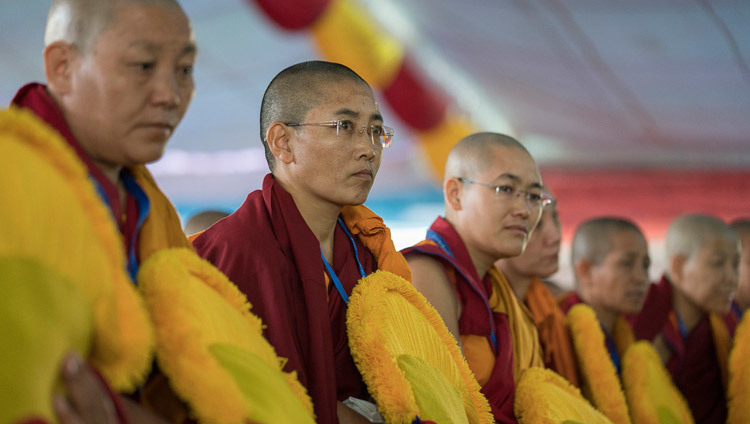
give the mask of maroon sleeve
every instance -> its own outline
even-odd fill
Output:
[[[653,340],[662,330],[668,319],[669,314],[672,310],[672,298],[671,285],[665,277],[657,284],[652,284],[649,290],[640,313],[632,320],[634,333],[636,340]]]
[[[233,214],[219,222],[192,241],[197,252],[216,266],[245,294],[252,305],[252,312],[263,320],[265,337],[274,347],[277,355],[286,359],[285,371],[296,371],[299,380],[307,389],[313,401],[318,422],[337,422],[336,411],[337,389],[332,336],[323,273],[323,264],[318,255],[319,247],[317,240],[299,213],[291,196],[280,188],[274,188],[275,181],[269,173],[264,180],[263,191],[256,191],[248,195],[246,202]]]
[[[583,302],[581,300],[575,292],[570,292],[563,295],[558,301],[558,305],[565,315],[573,306]]]
[[[289,282],[292,281],[294,271],[278,248],[273,240],[269,240],[257,229],[246,233],[239,227],[217,224],[197,237],[193,242],[195,249],[199,255],[213,264],[227,276],[247,297],[252,306],[251,311],[262,319],[264,326],[264,336],[274,346],[277,355],[287,359],[284,371],[296,370],[301,383],[307,387],[307,380],[301,347],[305,345],[299,338],[294,320],[297,315],[290,312],[299,306]],[[238,237],[237,234],[252,234],[252,237]]]

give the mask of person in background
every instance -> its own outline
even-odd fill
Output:
[[[632,337],[616,334],[616,322],[624,315],[636,314],[641,310],[650,284],[648,276],[650,261],[646,239],[636,224],[627,219],[614,217],[599,217],[585,221],[576,228],[571,249],[571,255],[576,284],[576,291],[563,297],[560,303],[561,308],[566,313],[574,304],[585,303],[593,309],[604,333],[608,351],[616,368],[620,372],[620,355],[624,352],[626,342],[631,342]]]
[[[162,155],[168,140],[186,112],[194,93],[193,70],[197,50],[189,20],[176,0],[53,0],[48,17],[43,55],[46,84],[32,83],[20,88],[10,107],[29,110],[64,139],[85,166],[122,236],[123,247],[129,258],[128,270],[134,281],[141,262],[161,247],[190,247],[181,229],[177,213],[156,185],[144,164],[158,160]],[[61,423],[111,423],[115,412],[133,422],[160,422],[159,417],[141,407],[136,400],[110,392],[78,355],[69,355],[60,371],[68,396],[54,398],[54,408]],[[166,401],[178,404],[165,382],[159,378],[149,381],[149,393],[165,393]],[[156,398],[149,403],[162,405]]]
[[[551,202],[545,206],[540,221],[530,236],[524,252],[519,256],[501,259],[494,264],[506,277],[518,299],[526,305],[537,329],[546,367],[555,371],[576,386],[580,386],[575,354],[565,316],[558,306],[555,297],[542,280],[555,274],[559,268],[559,254],[561,243],[561,231],[557,208],[557,199],[546,185],[543,189],[548,194]]]
[[[352,70],[341,64],[311,60],[291,66],[280,72],[269,84],[261,104],[260,133],[270,171],[263,181],[262,190],[251,192],[240,209],[196,237],[193,242],[199,254],[217,266],[246,294],[265,326],[265,335],[280,356],[288,359],[284,370],[294,371],[312,398],[317,419],[319,423],[362,422],[365,418],[342,403],[350,397],[368,399],[367,389],[350,353],[346,325],[347,301],[358,281],[376,270],[387,270],[411,281],[411,274],[404,258],[395,249],[388,230],[381,218],[362,205],[367,198],[383,158],[384,148],[390,144],[394,131],[386,126],[370,86]]]
[[[733,306],[734,312],[740,319],[745,310],[750,307],[750,218],[741,218],[735,220],[730,223],[731,228],[736,232],[740,240],[741,246],[741,255],[739,267],[739,282],[737,291],[735,294]]]
[[[659,283],[651,287],[645,305],[635,320],[634,329],[637,339],[651,340],[678,388],[685,397],[697,423],[725,423],[727,416],[726,388],[727,380],[727,361],[733,335],[738,322],[736,316],[729,314],[731,302],[738,285],[739,240],[734,231],[723,221],[713,216],[688,214],[680,216],[672,221],[666,235],[667,270]]]
[[[475,133],[459,141],[448,156],[443,184],[446,217],[438,217],[428,231],[426,240],[403,250],[414,275],[414,285],[438,311],[447,327],[459,341],[468,362],[489,402],[497,422],[516,423],[513,408],[515,386],[524,369],[544,365],[536,329],[532,319],[517,300],[507,279],[493,266],[498,259],[521,255],[548,199],[544,196],[541,177],[535,161],[521,143],[511,137],[495,133]]]

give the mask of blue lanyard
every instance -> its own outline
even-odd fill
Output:
[[[428,228],[426,238],[436,243],[440,249],[447,253],[451,258],[455,258],[450,248],[442,237],[438,233],[431,229]]]
[[[679,331],[683,340],[686,340],[688,336],[688,331],[685,324],[675,310],[675,315],[677,322]]]
[[[743,311],[736,302],[732,302],[731,307],[732,311],[735,313],[739,320],[741,320],[743,317]]]
[[[621,373],[621,361],[615,344],[613,338],[609,336],[609,335],[605,330],[603,326],[601,328],[604,334],[605,338],[605,343],[611,359],[617,371],[618,375]]]
[[[487,300],[479,289],[472,284],[471,280],[457,265],[455,268],[464,278],[468,282],[470,287],[476,292],[483,301],[486,307],[490,324],[490,339],[494,351],[497,352],[498,347],[493,313]],[[440,249],[448,255],[451,259],[455,260],[455,258],[447,243],[440,234],[431,229],[428,229],[426,237],[430,240],[437,244]]]
[[[138,218],[135,231],[128,247],[128,257],[127,270],[133,282],[135,283],[139,267],[137,256],[136,242],[142,226],[150,210],[150,202],[147,196],[129,172],[122,170],[121,175],[126,191],[135,198],[138,208]],[[110,206],[111,213],[111,206],[104,190],[96,179],[91,177],[102,200]],[[118,217],[113,217],[115,222],[119,222]],[[127,208],[126,203],[123,208]]]
[[[341,297],[348,306],[349,298],[340,280],[326,259],[321,248],[321,257],[325,267],[329,275]],[[354,255],[359,271],[361,277],[364,278],[366,274],[358,258],[358,252],[355,241],[353,237],[348,230],[341,219],[342,218],[338,218],[337,221],[340,227],[342,228],[349,239],[353,247]]]

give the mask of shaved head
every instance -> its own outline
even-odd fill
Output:
[[[668,262],[667,276],[675,289],[675,302],[679,316],[697,317],[705,313],[727,314],[738,288],[738,267],[740,259],[740,248],[737,234],[721,219],[708,215],[689,214],[680,216],[672,221],[666,233],[666,250]],[[677,300],[686,299],[688,303]]]
[[[60,41],[76,46],[80,53],[87,53],[101,32],[112,22],[117,6],[127,4],[157,4],[181,8],[177,0],[53,0],[48,15],[44,41],[46,47],[53,43]]]
[[[622,313],[633,314],[639,312],[643,305],[649,286],[648,270],[650,265],[647,242],[642,232],[632,221],[617,217],[600,217],[584,221],[576,230],[571,249],[572,264],[575,276],[576,290],[581,298],[595,310],[598,318],[607,331],[612,332],[616,315]]]
[[[479,174],[485,171],[491,163],[492,158],[491,151],[497,148],[503,148],[507,149],[512,148],[518,149],[528,154],[527,149],[517,140],[509,136],[497,133],[485,132],[479,132],[468,136],[460,140],[452,149],[447,159],[444,182],[452,178],[460,177],[469,178],[474,178]]]
[[[150,163],[160,158],[168,140],[184,115],[194,93],[193,68],[197,51],[189,18],[174,0],[53,0],[49,15],[44,54],[44,66],[48,90],[59,105],[67,124],[77,141],[94,162],[113,180],[119,179],[119,167]]]
[[[511,137],[496,133],[483,132],[473,134],[462,139],[454,146],[447,158],[443,188],[445,218],[460,235],[481,275],[499,259],[521,255],[529,237],[542,215],[542,181],[537,164],[521,143]]]
[[[341,64],[322,61],[309,61],[293,65],[283,70],[271,81],[264,94],[261,106],[260,127],[260,137],[264,146],[266,158],[269,168],[273,173],[275,162],[275,158],[271,152],[266,140],[268,130],[273,122],[292,123],[302,123],[310,110],[324,103],[327,98],[326,94],[330,85],[347,81],[359,83],[369,88],[369,84],[351,69]]]
[[[716,217],[705,215],[690,214],[681,216],[672,221],[668,229],[666,236],[666,249],[667,257],[671,258],[677,255],[682,255],[688,258],[704,246],[714,240],[721,238],[727,238],[737,240],[737,236],[728,224]]]
[[[588,220],[578,226],[575,233],[571,248],[572,263],[574,267],[579,260],[584,259],[595,265],[600,265],[608,253],[613,249],[614,243],[614,234],[629,231],[642,235],[642,232],[635,223],[624,218],[612,217],[601,217]]]

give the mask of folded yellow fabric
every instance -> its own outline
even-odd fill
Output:
[[[747,310],[744,314],[743,318],[736,330],[732,349],[729,356],[728,371],[729,375],[728,396],[728,418],[727,422],[730,424],[741,423],[750,423],[750,310]]]
[[[694,421],[686,401],[672,381],[668,372],[661,362],[658,354],[649,342],[640,341],[630,346],[623,357],[622,368],[622,378],[633,422],[639,424],[679,423],[692,424]]]
[[[354,289],[347,309],[347,328],[352,355],[380,411],[388,423],[411,423],[416,418],[441,422],[494,423],[488,403],[461,354],[456,342],[435,310],[409,282],[392,273],[380,270],[362,279]]]
[[[612,422],[593,407],[581,394],[579,390],[562,377],[551,370],[537,367],[533,367],[524,371],[516,388],[514,406],[514,412],[520,424],[557,424],[565,422],[577,422],[591,424],[608,424]]]
[[[157,360],[161,369],[168,378],[177,395],[186,401],[199,421],[209,423],[243,423],[247,421],[262,423],[314,423],[312,403],[294,374],[282,372],[284,360],[276,356],[274,349],[262,336],[262,324],[259,318],[250,312],[251,306],[243,295],[219,270],[187,248],[162,249],[149,257],[141,266],[138,276],[138,281],[156,330],[156,346]]]
[[[51,397],[60,384],[59,373],[63,356],[70,351],[76,351],[84,355],[89,351],[92,342],[93,314],[92,305],[76,284],[66,279],[52,269],[32,259],[1,257],[0,262],[0,343],[0,385],[3,389],[0,398],[0,423],[11,423],[34,417],[53,422]]]
[[[397,358],[398,365],[411,385],[418,408],[422,411],[428,411],[422,415],[424,419],[439,423],[469,423],[464,410],[462,393],[450,383],[438,369],[428,364],[423,360],[415,356],[404,354]]]
[[[627,405],[617,373],[606,347],[604,334],[592,308],[584,304],[579,304],[572,307],[568,312],[567,316],[582,379],[583,392],[596,408],[616,424],[630,424],[630,420]]]
[[[0,257],[26,258],[46,268],[80,290],[92,311],[91,333],[92,343],[86,359],[97,368],[115,390],[128,392],[142,382],[150,369],[153,351],[153,334],[145,309],[125,271],[125,258],[120,237],[107,209],[101,202],[84,166],[60,135],[28,111],[13,108],[0,113]],[[0,346],[14,341],[0,340]],[[14,367],[7,362],[3,367]],[[29,284],[27,280],[17,284]]]

